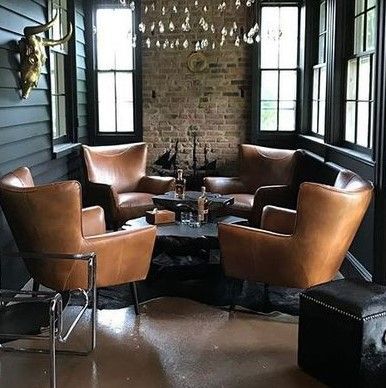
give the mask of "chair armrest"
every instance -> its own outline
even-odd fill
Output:
[[[261,219],[264,207],[270,205],[282,207],[287,208],[292,208],[296,207],[296,203],[297,195],[294,191],[292,186],[286,185],[273,185],[269,186],[263,186],[257,189],[255,193],[254,198],[253,206],[250,219],[249,220],[250,224],[255,227],[261,227]]]
[[[133,230],[125,230],[96,236],[86,237],[84,241],[83,251],[92,251],[96,253],[98,263],[97,280],[97,287],[104,287],[114,285],[122,284],[145,279],[149,269],[153,250],[156,236],[156,226],[151,226]]]
[[[275,285],[286,285],[287,279],[291,279],[294,270],[296,271],[296,265],[292,265],[292,236],[285,235],[244,226],[220,223],[219,226],[219,238],[223,269],[226,276],[238,279],[254,281]]]
[[[247,191],[245,187],[241,181],[238,177],[204,177],[204,185],[208,192],[215,193],[223,194],[224,195],[229,194],[242,193],[246,193]]]
[[[295,210],[283,208],[272,206],[265,206],[263,210],[261,221],[261,229],[267,230],[278,233],[290,235],[294,233],[297,213]]]
[[[82,224],[83,236],[87,236],[98,235],[106,233],[106,228],[104,212],[103,208],[99,206],[95,206],[82,209]]]
[[[174,186],[175,178],[171,177],[151,176],[145,176],[141,178],[136,191],[141,192],[154,194],[158,195],[163,194],[169,191],[172,191]]]

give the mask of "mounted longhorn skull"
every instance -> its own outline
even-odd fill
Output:
[[[37,86],[41,73],[42,66],[45,64],[47,57],[45,49],[46,46],[51,47],[68,42],[72,35],[72,23],[69,24],[68,32],[66,36],[58,40],[48,39],[36,35],[45,32],[53,26],[58,16],[58,11],[52,20],[46,24],[42,25],[24,28],[24,37],[19,41],[19,45],[21,61],[21,78],[22,82],[21,86],[22,92],[22,98],[27,99],[32,88]]]

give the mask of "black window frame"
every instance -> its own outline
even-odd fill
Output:
[[[255,18],[261,27],[261,11],[262,7],[285,7],[296,6],[298,9],[298,37],[297,68],[297,86],[295,112],[295,129],[290,131],[260,131],[261,109],[261,73],[262,71],[260,61],[261,47],[260,43],[254,45],[252,57],[252,96],[251,129],[250,138],[252,142],[267,141],[269,142],[275,139],[279,139],[284,142],[292,142],[297,134],[298,123],[300,123],[302,111],[301,107],[302,85],[301,75],[302,71],[302,64],[301,51],[303,47],[302,42],[302,30],[303,32],[302,22],[303,18],[302,13],[302,9],[304,5],[304,0],[285,0],[277,1],[264,0],[255,3]],[[279,69],[285,71],[288,69]]]
[[[93,102],[92,117],[94,131],[90,135],[93,144],[98,145],[120,144],[127,143],[138,142],[143,140],[142,107],[142,55],[140,35],[137,30],[136,21],[141,19],[141,6],[137,5],[133,13],[133,32],[136,32],[137,40],[136,45],[133,49],[133,89],[134,111],[134,132],[99,132],[98,104],[98,88],[97,75],[99,70],[97,68],[97,48],[96,35],[93,31],[92,38],[92,46],[89,48],[88,53],[92,59],[91,67],[92,71],[91,80],[92,78],[92,86],[90,89],[90,95]],[[96,15],[97,9],[123,9],[126,7],[118,2],[110,0],[106,0],[92,5],[91,12],[91,19],[93,30],[96,30]]]
[[[71,148],[78,144],[77,123],[76,116],[77,118],[76,81],[76,34],[75,11],[75,0],[67,0],[67,27],[70,21],[73,27],[73,33],[69,41],[66,43],[67,47],[66,51],[49,48],[49,52],[47,52],[48,60],[50,93],[51,125],[52,131],[51,135],[52,151],[55,158],[57,157],[59,153],[62,153],[64,148]],[[52,93],[53,88],[51,75],[52,59],[54,55],[63,55],[64,61],[65,77],[64,77],[66,121],[66,134],[59,137],[54,138],[53,127],[53,110],[52,106],[53,102]],[[54,15],[52,11],[53,0],[49,0],[47,8],[47,20],[51,20]]]

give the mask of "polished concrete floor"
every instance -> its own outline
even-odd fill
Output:
[[[88,357],[58,355],[58,387],[96,387],[100,388],[131,387],[145,388],[160,387],[192,387],[196,388],[213,387],[273,387],[277,388],[296,387],[323,387],[296,367],[297,331],[297,324],[263,319],[256,315],[237,312],[231,319],[225,311],[184,299],[176,298],[161,298],[146,303],[142,307],[143,314],[136,318],[132,307],[118,310],[103,310],[98,312],[98,341],[96,350]],[[48,360],[47,355],[0,353],[0,388],[17,388],[21,387],[36,388],[48,387]],[[86,328],[83,324],[72,338],[71,346],[79,348],[86,344]]]

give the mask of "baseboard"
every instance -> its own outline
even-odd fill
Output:
[[[348,252],[344,261],[341,267],[340,271],[344,277],[357,278],[361,278],[367,281],[372,281],[372,276],[370,272],[355,258],[356,257],[349,252]]]

